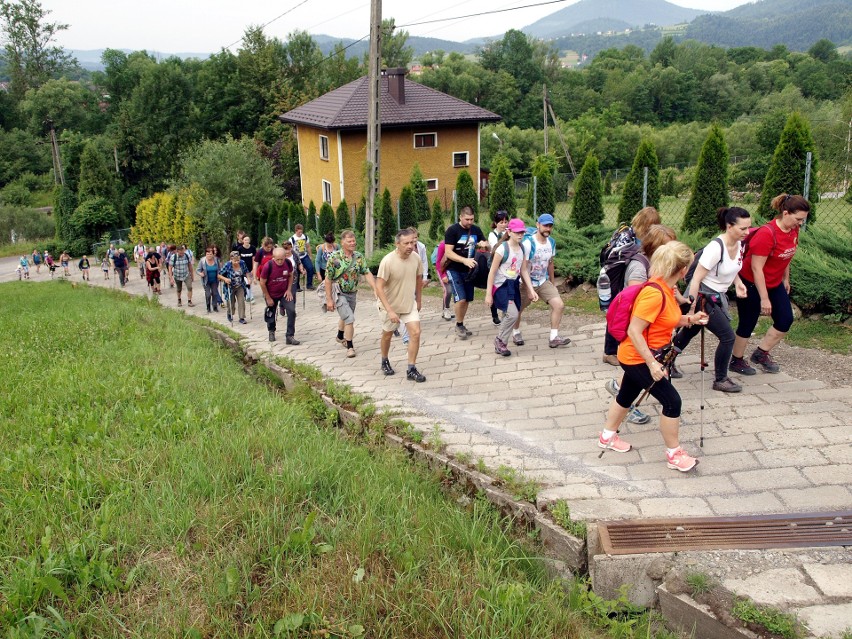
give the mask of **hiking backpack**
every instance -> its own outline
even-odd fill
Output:
[[[599,260],[601,268],[609,279],[611,300],[625,288],[625,274],[628,263],[635,258],[645,262],[645,267],[649,268],[649,263],[641,252],[641,248],[636,241],[636,237],[632,227],[622,226],[614,232],[610,240],[600,251]]]
[[[606,327],[609,334],[620,343],[627,338],[627,332],[633,313],[635,301],[639,294],[646,286],[650,286],[660,291],[663,296],[663,302],[660,312],[664,311],[666,300],[665,294],[660,286],[655,282],[648,281],[641,284],[636,284],[625,288],[614,297],[606,313]]]

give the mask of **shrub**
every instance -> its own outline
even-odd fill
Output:
[[[456,184],[456,198],[459,212],[463,207],[468,206],[473,210],[475,223],[478,223],[479,209],[477,191],[470,173],[466,170],[462,169],[458,174]]]
[[[654,145],[650,140],[646,139],[639,144],[632,167],[624,182],[622,199],[619,204],[618,224],[628,223],[643,206],[644,167],[648,167],[648,181],[646,205],[659,208],[660,196],[658,159]]]
[[[440,242],[444,235],[446,228],[445,226],[444,215],[439,198],[436,197],[433,202],[429,231],[429,238],[438,242]]]
[[[557,252],[554,262],[556,275],[565,278],[571,285],[578,285],[584,282],[594,282],[599,274],[599,254],[601,248],[611,236],[613,229],[598,225],[588,226],[580,229],[564,225],[556,225],[552,235],[556,243]]]
[[[389,245],[393,245],[397,230],[395,215],[394,217],[391,201],[391,196],[389,191],[386,187],[379,202],[378,229],[378,239],[376,248],[384,247]]]
[[[589,154],[586,159],[576,182],[576,191],[572,211],[572,220],[575,226],[579,228],[602,223],[604,216],[603,197],[598,158],[593,154]]]
[[[824,251],[816,240],[810,238],[810,233],[803,233],[800,237],[800,245],[790,269],[791,298],[804,311],[852,314],[852,260],[834,256]]]
[[[323,202],[320,211],[318,223],[318,231],[320,236],[324,236],[328,233],[333,233],[335,230],[335,212],[331,205],[327,202]]]
[[[608,170],[605,175],[603,186],[604,195],[608,196],[612,195],[613,191],[612,184],[612,180],[610,171]]]
[[[295,226],[300,223],[304,227],[308,226],[304,208],[301,204],[295,202],[290,204],[290,214],[291,230],[295,232]],[[310,205],[315,215],[315,206],[311,201]]]
[[[770,206],[771,200],[780,193],[803,194],[806,165],[806,153],[812,152],[810,192],[811,209],[808,218],[808,226],[812,225],[816,220],[817,182],[818,167],[815,152],[815,145],[808,124],[799,113],[792,113],[788,119],[772,158],[764,183],[758,207],[757,214],[766,219],[770,219],[775,215]]]
[[[4,187],[0,193],[0,204],[9,206],[24,207],[30,206],[32,200],[32,196],[29,189],[19,182],[11,182]]]
[[[536,180],[535,188],[531,185],[527,193],[527,203],[526,207],[528,216],[538,216],[545,213],[554,214],[556,205],[556,198],[553,177],[556,167],[556,159],[551,155],[539,155],[534,159],[531,170],[532,175]],[[535,196],[535,202],[532,201]]]
[[[362,197],[361,201],[357,209],[356,213],[355,226],[357,231],[364,234],[366,223],[366,199]]]
[[[54,236],[54,222],[46,212],[37,210],[11,206],[0,206],[0,243],[5,243],[11,241],[11,234],[14,229],[18,237],[29,240],[45,238]]]
[[[414,193],[410,185],[403,185],[400,196],[399,205],[399,222],[400,228],[407,228],[411,227],[416,228],[418,224],[416,209],[416,203]]]
[[[103,198],[96,198],[83,201],[78,205],[70,219],[70,223],[75,239],[82,237],[93,240],[114,226],[118,219],[117,213],[113,204]]]
[[[517,212],[515,187],[514,178],[510,169],[508,160],[503,156],[498,154],[492,162],[489,189],[489,208],[492,214],[500,210],[504,210],[508,212],[510,218],[515,217]]]
[[[415,163],[410,176],[410,185],[414,196],[416,216],[418,222],[422,222],[428,220],[430,216],[430,211],[427,192],[427,184],[423,177],[419,164]]]
[[[336,211],[335,228],[338,233],[345,229],[352,228],[350,217],[349,207],[344,198],[339,204]]]
[[[721,128],[714,123],[701,149],[691,195],[687,207],[682,228],[687,231],[703,229],[712,230],[717,229],[716,210],[727,205],[729,201],[727,179],[729,152]]]

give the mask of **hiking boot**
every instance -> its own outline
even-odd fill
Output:
[[[682,472],[687,472],[695,467],[699,462],[699,460],[688,455],[683,449],[679,447],[670,455],[666,452],[667,462],[667,467]]]
[[[673,379],[678,379],[683,378],[683,373],[677,369],[676,365],[672,363],[670,371],[670,378]]]
[[[730,393],[742,392],[742,386],[732,380],[728,377],[723,378],[725,379],[714,381],[712,386],[713,390]]]
[[[732,371],[747,376],[756,375],[757,371],[746,362],[744,358],[732,357],[729,368]]]
[[[468,334],[464,326],[456,324],[455,330],[457,337],[461,340],[467,340]]]
[[[449,321],[455,318],[455,315],[448,308],[444,308],[441,316],[444,320]]]
[[[494,340],[494,347],[495,353],[502,356],[507,357],[511,355],[511,353],[506,344],[498,337]]]
[[[630,451],[632,447],[630,444],[621,439],[616,432],[611,438],[607,440],[603,438],[603,433],[600,433],[598,441],[598,447],[607,450],[611,450],[620,453],[625,453]]]
[[[408,380],[411,380],[416,382],[421,383],[426,381],[426,377],[418,371],[416,367],[408,369],[406,376]]]
[[[567,345],[571,343],[571,338],[558,336],[554,338],[549,340],[549,348],[555,348]]]
[[[467,327],[462,324],[462,327],[465,332],[466,336],[468,337],[472,336],[473,333]]]
[[[395,373],[394,369],[391,366],[390,361],[386,359],[381,362],[381,369],[383,373],[387,376],[394,375]]]
[[[269,336],[268,338],[269,342],[273,342],[276,341],[275,332],[276,331],[269,331]]]
[[[750,361],[761,366],[766,373],[780,373],[780,366],[776,363],[774,361],[769,352],[763,350],[757,347],[750,358]]]
[[[356,353],[354,349],[355,348],[349,347],[347,350],[346,358],[352,358],[356,357]]]
[[[630,423],[640,425],[648,423],[651,419],[649,415],[641,411],[637,408],[631,407],[629,414],[628,412],[627,422]]]
[[[288,335],[285,339],[286,344],[289,345],[300,345],[301,342],[294,337]]]
[[[240,318],[239,321],[240,324],[247,324],[247,320],[246,322],[245,318]]]
[[[228,322],[232,322],[233,320],[232,314],[231,313],[227,313],[226,318]]]
[[[513,335],[512,339],[513,343],[517,346],[522,346],[526,343],[525,342],[521,333],[517,333]]]
[[[616,355],[610,355],[604,354],[602,357],[602,362],[619,368],[620,364]]]

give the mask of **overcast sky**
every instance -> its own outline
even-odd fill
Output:
[[[286,39],[287,34],[298,28],[313,33],[356,39],[369,34],[370,0],[289,0],[276,2],[255,0],[41,0],[42,8],[53,11],[47,19],[70,25],[57,39],[59,45],[69,49],[93,49],[110,48],[143,49],[165,53],[192,52],[205,53],[214,52],[238,42],[247,26],[271,23],[263,29],[268,36]],[[393,18],[411,34],[459,41],[502,34],[510,28],[521,28],[577,1],[571,0],[470,18],[416,26],[411,23],[461,16],[534,4],[542,0],[432,0],[424,5],[410,0],[383,0],[383,18]],[[673,0],[679,6],[722,11],[744,4],[747,0]]]

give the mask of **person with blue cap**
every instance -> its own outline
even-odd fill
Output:
[[[546,213],[538,216],[536,233],[523,239],[524,258],[524,268],[529,270],[529,277],[538,299],[546,302],[550,307],[550,331],[548,343],[551,349],[570,344],[570,338],[559,336],[558,331],[564,311],[564,303],[554,283],[554,258],[556,254],[555,242],[551,235],[554,224],[553,214]],[[525,288],[521,286],[521,310],[514,325],[512,339],[514,345],[521,346],[525,344],[520,328],[522,311],[532,302]]]

